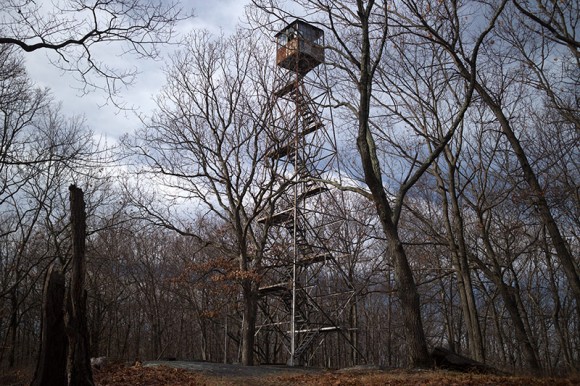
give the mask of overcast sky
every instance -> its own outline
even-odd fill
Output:
[[[85,115],[88,127],[98,135],[105,135],[109,142],[113,142],[125,133],[135,130],[139,124],[134,112],[124,112],[111,105],[106,105],[106,95],[101,91],[93,92],[87,95],[82,95],[78,89],[81,85],[72,74],[64,73],[48,63],[52,52],[40,50],[25,55],[27,69],[32,80],[40,87],[49,87],[55,99],[63,103],[63,112],[67,115]],[[232,32],[244,14],[244,7],[248,0],[181,0],[183,10],[192,10],[196,17],[186,22],[182,22],[178,28],[181,33],[186,33],[195,28],[206,29],[218,34],[222,29],[225,33]],[[103,49],[97,52],[99,60],[127,65],[127,67],[137,66],[140,73],[134,84],[127,90],[122,93],[122,98],[127,104],[135,106],[138,112],[146,114],[153,108],[152,99],[164,84],[163,61],[139,60],[127,56],[120,58],[111,55],[107,50]],[[175,49],[168,47],[166,54]]]

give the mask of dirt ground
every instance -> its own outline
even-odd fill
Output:
[[[278,366],[260,366],[248,367],[202,362],[176,362],[150,362],[143,364],[138,363],[133,365],[118,363],[108,365],[99,370],[94,369],[94,378],[97,386],[238,386],[291,386],[295,385],[338,386],[420,385],[424,386],[447,385],[483,385],[530,386],[547,385],[551,386],[580,385],[580,376],[573,376],[565,378],[558,378],[515,376],[503,376],[459,373],[444,371],[418,371],[394,369],[381,369],[369,367],[361,367],[331,371],[320,369]],[[28,385],[32,375],[30,371],[16,371],[12,373],[0,375],[0,386],[21,386]]]

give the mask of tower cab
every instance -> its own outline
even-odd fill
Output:
[[[277,43],[276,65],[302,75],[306,74],[320,64],[324,62],[324,49],[323,45],[324,37],[324,31],[310,24],[300,20],[295,20],[275,35]]]

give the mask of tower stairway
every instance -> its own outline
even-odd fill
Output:
[[[328,172],[334,172],[331,165],[336,149],[319,111],[320,94],[313,99],[310,92],[318,88],[308,82],[306,75],[324,61],[323,30],[297,19],[277,34],[276,62],[278,67],[271,102],[271,122],[267,123],[270,149],[265,154],[269,166],[280,181],[279,186],[286,187],[272,212],[258,219],[268,234],[271,247],[267,248],[259,290],[262,322],[258,324],[258,331],[268,332],[263,342],[268,349],[263,352],[274,353],[274,360],[279,360],[280,341],[290,355],[288,365],[307,364],[316,352],[316,348],[330,332],[337,332],[357,350],[349,339],[346,326],[338,318],[346,306],[338,305],[344,298],[347,303],[352,297],[340,295],[353,289],[337,258],[337,251],[331,248],[333,234],[338,213],[324,213],[332,208],[325,206],[336,201],[336,192],[323,182]],[[284,337],[272,343],[270,331]]]

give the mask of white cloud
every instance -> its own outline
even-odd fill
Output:
[[[223,29],[226,32],[231,32],[240,21],[244,14],[244,8],[249,1],[243,0],[215,0],[211,1],[203,0],[191,0],[183,2],[185,7],[193,8],[196,16],[193,22],[196,28],[203,28],[207,29],[211,32],[216,33]]]

